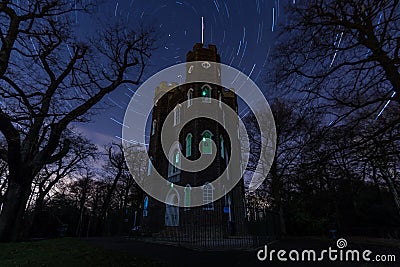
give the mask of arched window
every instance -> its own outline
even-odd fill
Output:
[[[184,200],[185,210],[189,210],[190,209],[191,197],[191,188],[190,184],[188,184],[185,186],[184,193]]]
[[[189,133],[186,138],[186,157],[188,157],[192,155],[192,135],[193,134]]]
[[[203,210],[214,210],[213,196],[214,190],[213,186],[209,183],[207,182],[203,185],[202,190],[203,188],[203,201],[204,207],[203,205]]]
[[[178,167],[180,162],[180,154],[179,150],[175,150],[174,154],[174,158],[173,173],[176,173],[178,171]]]
[[[150,156],[148,164],[147,175],[150,176],[152,168],[152,164],[153,158],[151,157]]]
[[[232,222],[232,200],[230,194],[228,197],[228,201],[229,217],[229,222]]]
[[[144,200],[143,209],[143,215],[145,218],[148,214],[148,196],[146,196]]]
[[[205,102],[210,103],[211,101],[211,88],[210,86],[206,84],[207,85],[202,86],[201,91],[201,95],[203,98],[203,102]]]
[[[224,160],[225,156],[225,151],[224,140],[222,135],[220,135],[220,150],[221,156]]]
[[[193,88],[191,88],[188,90],[187,97],[187,101],[188,101],[187,103],[187,107],[190,107],[192,105],[193,93]]]
[[[171,188],[168,193],[165,201],[166,205],[165,216],[165,226],[179,226],[179,208],[180,198],[179,194],[177,190],[173,188]]]
[[[226,167],[227,165],[228,166],[229,160],[229,155],[227,150],[225,146],[225,159]],[[227,180],[228,180],[230,179],[229,168],[227,167],[226,170]]]
[[[169,159],[168,176],[170,177],[180,173],[180,167],[181,163],[180,154],[180,145],[174,145],[171,149],[169,155]]]
[[[180,123],[180,118],[181,106],[179,103],[174,109],[174,126]]]
[[[152,125],[152,130],[151,135],[154,135],[156,131],[157,125],[157,120],[153,120]]]
[[[202,150],[201,152],[205,154],[212,154],[212,135],[210,131],[207,130],[203,132],[202,137],[202,141],[201,146]]]

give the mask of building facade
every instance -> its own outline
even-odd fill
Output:
[[[243,177],[229,193],[224,187],[215,188],[209,183],[221,175],[227,168],[232,153],[241,153],[240,147],[231,147],[230,139],[225,129],[226,124],[230,124],[237,128],[238,121],[225,121],[225,115],[221,103],[226,104],[237,113],[238,107],[236,94],[232,91],[213,83],[190,82],[190,74],[201,70],[194,69],[191,62],[202,61],[201,65],[203,70],[220,84],[221,71],[215,63],[212,69],[209,62],[220,62],[220,56],[215,45],[204,46],[198,42],[186,55],[186,82],[182,85],[175,83],[161,82],[155,93],[155,104],[152,115],[149,148],[148,152],[152,164],[149,164],[148,175],[155,169],[170,182],[185,187],[184,192],[180,194],[171,185],[171,189],[165,197],[166,204],[145,195],[143,202],[143,215],[142,226],[144,230],[153,233],[161,233],[169,228],[188,233],[192,236],[199,230],[206,233],[228,236],[239,235],[244,232],[244,223],[246,214],[245,207]],[[212,99],[219,101],[220,108],[217,113],[224,125],[204,117],[194,119],[185,124],[180,132],[173,127],[170,134],[178,135],[179,144],[174,144],[169,150],[168,159],[161,148],[161,130],[169,113],[173,113],[173,126],[181,125],[185,112],[193,108],[192,101],[197,98],[202,98],[202,105],[209,105]],[[201,154],[210,156],[215,148],[216,157],[206,169],[196,172],[183,171],[179,168],[182,157],[192,160],[198,159]],[[205,205],[197,207],[191,207],[191,187],[201,187],[203,191],[203,198]],[[225,179],[229,179],[230,174],[240,172],[241,167],[237,164],[226,171]],[[224,197],[214,201],[216,190],[224,190]],[[211,139],[215,142],[216,146],[212,146]],[[183,203],[184,208],[176,206]],[[166,92],[161,98],[160,94]]]

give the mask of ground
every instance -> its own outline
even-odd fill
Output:
[[[321,266],[321,262],[311,263],[297,263],[289,262],[283,263],[275,261],[271,263],[267,261],[261,262],[257,260],[256,254],[259,249],[247,250],[215,251],[195,250],[178,246],[145,242],[121,237],[111,237],[107,238],[101,238],[79,239],[67,238],[18,243],[0,244],[0,266],[71,266],[75,267],[84,266],[175,266],[204,266],[208,267],[217,266],[304,266]],[[387,240],[360,238],[347,238],[349,249],[369,249],[375,254],[395,254],[397,263],[374,264],[358,263],[352,262],[348,263],[323,261],[323,266],[399,266],[400,256],[400,242],[396,240]],[[317,251],[331,246],[336,249],[335,244],[323,238],[286,238],[268,245],[268,250],[293,249],[313,249]]]
[[[115,251],[91,244],[85,241],[71,238],[64,238],[60,239],[54,239],[37,241],[14,243],[0,243],[0,267],[23,266],[35,267],[38,266],[52,266],[63,267],[71,266],[75,267],[92,266],[100,267],[104,266],[145,266],[174,266],[171,264],[166,264],[155,261],[157,260],[146,259],[138,255],[125,252]]]

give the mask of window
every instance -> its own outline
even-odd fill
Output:
[[[181,108],[180,110],[181,105],[179,103],[174,109],[174,126],[180,123],[180,116]]]
[[[155,120],[153,120],[152,125],[152,130],[151,135],[154,135],[156,131],[157,125],[157,121]]]
[[[232,222],[232,201],[231,196],[228,196],[228,201],[229,217],[229,222]]]
[[[224,140],[221,134],[220,136],[220,148],[221,158],[225,159],[223,158],[225,158],[225,153]]]
[[[227,197],[227,193],[225,185],[223,185],[222,188],[223,188],[224,196],[224,207],[227,207],[228,206]]]
[[[185,210],[190,210],[191,196],[191,187],[188,183],[185,187],[184,192],[185,199],[184,200]]]
[[[221,110],[222,108],[222,97],[221,92],[218,92],[219,107]]]
[[[193,97],[193,88],[191,88],[188,90],[187,97],[187,102],[188,100],[187,105],[187,107],[190,107],[192,105],[193,99],[192,101]]]
[[[170,177],[180,173],[181,159],[181,146],[179,142],[175,142],[171,147],[168,154],[168,164],[169,162],[168,169],[168,177]]]
[[[203,205],[203,210],[214,210],[213,195],[214,189],[212,185],[207,182],[208,183],[205,183],[202,189],[203,189],[203,201],[204,207]]]
[[[143,211],[143,215],[145,218],[148,214],[148,196],[146,196],[144,200]]]
[[[147,175],[150,176],[152,167],[152,164],[153,158],[151,157],[150,156],[148,164]]]
[[[205,154],[212,154],[212,141],[211,136],[212,138],[211,131],[210,133],[207,129],[202,135],[202,139],[201,146],[202,150],[201,152]]]
[[[178,191],[175,189],[171,188],[167,195],[165,203],[166,203],[165,218],[165,226],[179,226],[179,207],[180,199]]]
[[[230,178],[228,165],[229,161],[229,155],[227,150],[225,147],[225,162],[227,167],[226,170],[227,180],[231,179]]]
[[[192,134],[189,133],[186,138],[186,157],[187,157],[191,156],[192,152]]]
[[[211,101],[211,87],[208,85],[204,85],[201,90],[201,95],[203,98],[203,102],[205,102],[210,103]]]
[[[178,170],[178,165],[180,161],[180,153],[177,149],[174,154],[174,158],[173,173],[176,173]]]

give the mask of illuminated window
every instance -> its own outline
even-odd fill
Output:
[[[146,196],[144,200],[143,211],[143,215],[145,218],[148,214],[148,197]]]
[[[179,145],[175,145],[170,151],[168,159],[169,159],[168,173],[168,177],[170,177],[180,173],[180,164],[181,166],[180,152],[181,150]]]
[[[147,175],[150,176],[152,167],[152,162],[153,158],[151,157],[150,156],[148,164]]]
[[[212,154],[212,140],[211,138],[212,136],[210,131],[206,130],[202,135],[202,139],[201,146],[202,150],[201,152],[205,154]]]
[[[221,157],[224,158],[225,158],[225,151],[224,140],[221,134],[220,137],[220,149]]]
[[[174,154],[174,158],[173,173],[176,173],[178,171],[178,167],[180,160],[180,153],[177,149]]]
[[[203,102],[205,102],[210,103],[211,101],[211,87],[208,85],[204,85],[201,90],[201,95],[203,98]]]
[[[186,157],[187,157],[191,156],[192,152],[192,134],[189,133],[186,138]]]

